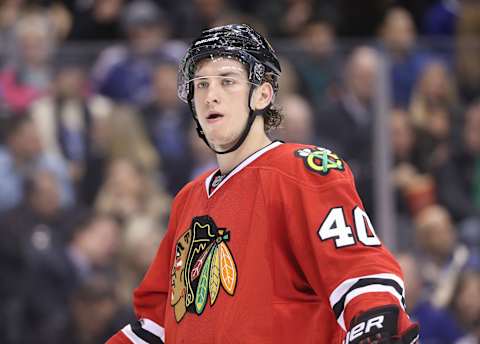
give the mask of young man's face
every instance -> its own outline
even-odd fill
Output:
[[[194,90],[194,103],[197,117],[209,143],[216,150],[226,150],[234,145],[244,129],[246,125],[249,111],[248,102],[248,96],[251,85],[248,80],[246,70],[241,62],[234,59],[220,57],[212,59],[206,59],[200,62],[195,73],[193,84]]]

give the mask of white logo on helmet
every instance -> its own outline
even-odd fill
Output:
[[[259,63],[255,63],[254,68],[254,76],[256,80],[262,80],[265,72],[265,66]]]
[[[217,41],[220,38],[217,36],[208,38],[198,41],[194,44],[194,46],[198,46],[197,45],[209,42]]]

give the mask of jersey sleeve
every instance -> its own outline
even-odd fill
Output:
[[[405,310],[404,285],[400,268],[393,256],[381,243],[356,191],[352,174],[347,165],[343,164],[341,169],[333,169],[324,174],[309,168],[307,164],[296,164],[293,169],[294,173],[281,173],[272,184],[276,208],[274,212],[282,213],[280,226],[286,230],[293,257],[315,293],[327,299],[338,324],[344,331],[348,331],[351,320],[366,310],[385,305],[397,305],[401,311],[399,330],[407,329],[410,324]],[[276,178],[269,178],[271,183]]]
[[[164,343],[165,339],[165,331],[164,327],[165,315],[165,310],[169,288],[170,268],[170,263],[175,233],[176,223],[176,210],[181,204],[178,195],[172,206],[172,210],[167,232],[162,241],[154,259],[139,286],[134,290],[133,297],[133,301],[135,313],[138,320],[136,323],[127,325],[113,336],[106,342],[109,344],[127,344]]]

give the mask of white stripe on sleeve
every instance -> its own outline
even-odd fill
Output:
[[[361,276],[356,278],[352,278],[344,281],[330,294],[330,304],[332,308],[343,296],[353,285],[361,279],[368,278],[374,278],[389,279],[393,280],[399,284],[405,291],[404,284],[402,279],[396,275],[387,273],[383,273],[381,274],[377,274]],[[402,296],[404,297],[404,291]]]
[[[346,331],[346,326],[344,316],[344,311],[348,303],[354,298],[362,294],[378,292],[387,292],[393,295],[397,299],[400,306],[404,309],[405,292],[404,283],[402,279],[396,275],[388,273],[367,275],[345,280],[330,294],[329,300],[330,304],[336,315],[338,324]]]
[[[164,343],[165,341],[165,332],[164,328],[153,321],[149,319],[145,318],[141,318],[140,321],[142,328],[146,330],[160,338]]]

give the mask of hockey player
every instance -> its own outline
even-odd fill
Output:
[[[228,25],[203,31],[200,37],[192,43],[180,67],[178,95],[190,105],[199,135],[216,154],[219,168],[201,176],[184,187],[173,202],[168,231],[144,279],[134,293],[134,304],[138,322],[126,326],[111,338],[107,343],[303,343],[416,343],[419,327],[410,321],[405,311],[404,286],[399,266],[378,238],[357,194],[351,170],[335,153],[320,147],[270,141],[266,131],[280,123],[281,117],[273,105],[281,70],[277,57],[267,40],[247,25]]]

